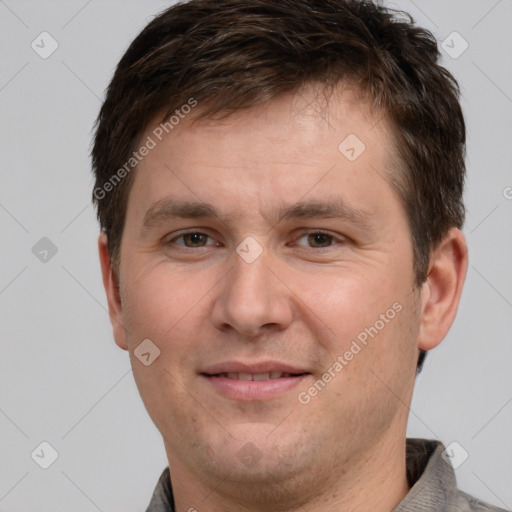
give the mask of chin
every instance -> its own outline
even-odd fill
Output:
[[[283,447],[283,438],[276,438],[276,443],[271,443],[268,439],[264,445],[260,442],[258,446],[250,440],[239,449],[238,444],[232,441],[218,447],[209,445],[209,457],[197,461],[201,466],[204,477],[210,480],[218,495],[244,503],[252,503],[256,510],[269,510],[270,504],[273,510],[282,510],[289,509],[292,503],[294,510],[304,505],[314,497],[308,494],[308,489],[312,489],[316,493],[322,490],[326,480],[323,470],[314,467],[321,458],[315,457],[315,449],[306,442],[295,445],[289,440]],[[200,458],[206,453],[202,452]]]
[[[252,423],[226,427],[231,436],[224,431],[222,437],[218,438],[199,441],[193,448],[198,462],[205,474],[210,473],[221,479],[227,479],[236,484],[283,485],[288,481],[292,481],[302,474],[308,475],[317,459],[319,447],[312,439],[305,439],[297,429],[289,433],[284,427],[277,429],[275,425],[266,425]]]

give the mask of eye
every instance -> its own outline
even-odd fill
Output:
[[[203,233],[199,232],[192,232],[188,233],[185,233],[171,239],[168,243],[174,243],[177,245],[182,246],[188,248],[197,248],[204,247],[208,245],[216,245],[216,242],[207,235]],[[210,243],[207,242],[210,240]]]
[[[325,248],[335,244],[338,240],[332,235],[321,231],[313,231],[309,232],[305,232],[297,239],[296,244],[313,248]],[[300,242],[305,239],[305,244]]]

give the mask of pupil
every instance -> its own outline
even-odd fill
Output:
[[[203,235],[199,233],[193,233],[189,235],[188,234],[190,243],[193,245],[201,244],[201,243],[203,240]]]
[[[313,244],[314,245],[324,245],[322,246],[328,245],[329,239],[329,235],[321,234],[322,233],[318,233],[316,234],[310,235],[310,240]]]

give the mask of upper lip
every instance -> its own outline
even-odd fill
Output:
[[[236,373],[259,374],[274,372],[278,372],[294,374],[300,374],[309,373],[305,369],[285,363],[277,361],[269,361],[245,363],[238,361],[226,361],[209,366],[200,373],[210,375],[216,375],[224,373]]]

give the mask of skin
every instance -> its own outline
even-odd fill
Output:
[[[419,349],[430,350],[440,343],[454,320],[467,267],[466,243],[461,232],[452,228],[432,254],[428,277],[422,287],[415,287],[411,236],[402,203],[386,178],[392,173],[390,131],[379,115],[373,116],[353,91],[340,89],[325,106],[312,87],[217,121],[185,119],[147,155],[138,166],[129,197],[118,281],[113,273],[104,234],[99,239],[100,257],[116,344],[130,352],[135,379],[146,408],[162,434],[170,466],[177,511],[291,511],[391,511],[409,491],[405,471],[405,435]],[[201,373],[210,365],[227,361],[279,360],[309,372],[296,386],[268,399],[238,400],[219,393]],[[402,309],[306,404],[299,403],[298,394],[307,391],[351,346],[352,341],[398,302]],[[151,206],[166,199],[210,203],[218,214],[199,218],[161,217],[145,227],[144,218]],[[311,200],[320,204],[328,200],[349,205],[365,223],[346,216],[279,218],[278,209]],[[337,149],[348,134],[356,134],[367,148],[353,163]],[[159,358],[146,367],[133,354],[143,339],[150,339],[160,350]],[[251,235],[264,251],[250,264],[237,254],[236,246]],[[260,458],[248,467],[238,454],[247,443]],[[186,232],[208,236],[178,238]],[[141,141],[159,124],[155,120]],[[307,236],[320,230],[328,236]]]

